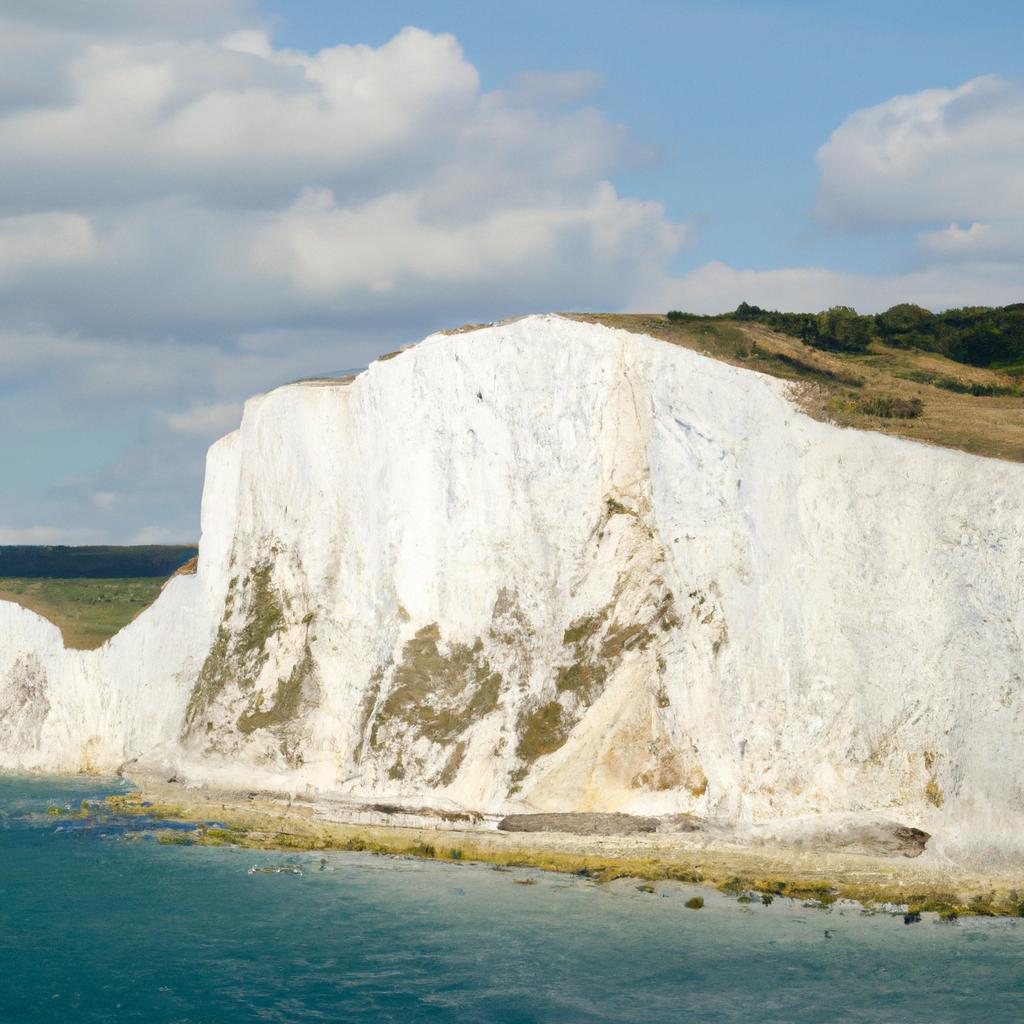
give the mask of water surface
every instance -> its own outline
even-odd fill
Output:
[[[358,854],[295,855],[159,844],[144,823],[61,822],[45,814],[48,805],[72,805],[118,788],[89,780],[0,778],[0,1022],[98,1021],[229,1022],[550,1022],[726,1022],[796,1024],[807,1022],[1019,1022],[1024,1019],[1024,920],[903,923],[902,917],[809,909],[778,899],[770,907],[746,906],[712,892],[671,886],[652,896],[625,882],[603,887],[581,878]],[[706,897],[704,910],[687,910],[683,901],[698,892]],[[298,868],[302,873],[265,873],[254,868]]]

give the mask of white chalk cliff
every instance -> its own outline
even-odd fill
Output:
[[[785,383],[644,337],[546,315],[452,336],[433,336],[350,381],[297,383],[249,401],[240,429],[213,445],[208,457],[198,574],[173,577],[154,605],[96,652],[64,650],[58,628],[18,606],[0,602],[0,766],[19,770],[109,771],[134,758],[195,782],[499,811],[619,810],[645,814],[688,812],[729,823],[761,822],[813,815],[880,815],[933,832],[935,849],[952,854],[1024,858],[1024,467],[816,422],[791,403]]]

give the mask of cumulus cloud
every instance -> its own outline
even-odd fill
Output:
[[[589,72],[523,74],[506,91],[486,94],[454,36],[407,28],[379,47],[345,44],[310,53],[274,48],[263,30],[251,27],[214,39],[101,39],[81,48],[60,67],[70,90],[65,102],[19,107],[0,117],[0,206],[16,205],[52,219],[56,203],[79,220],[33,225],[64,233],[39,246],[33,265],[61,265],[61,300],[54,304],[51,284],[43,274],[32,288],[21,282],[8,301],[24,321],[102,334],[191,334],[321,322],[330,317],[386,315],[392,322],[437,316],[445,309],[497,315],[532,307],[625,303],[636,280],[691,239],[688,227],[670,222],[661,205],[619,196],[606,178],[628,151],[626,132],[592,108],[577,105],[597,84]],[[66,255],[76,240],[79,265],[71,273]]]
[[[878,312],[902,302],[911,301],[936,311],[955,305],[1000,305],[1021,300],[1021,267],[1020,263],[975,260],[954,264],[932,264],[900,274],[880,275],[848,273],[812,266],[759,270],[735,268],[719,261],[711,261],[682,276],[657,281],[639,302],[645,308],[658,310],[677,308],[701,314],[728,312],[744,301],[770,309],[818,311],[835,305],[849,305],[865,313]]]
[[[876,311],[906,300],[936,309],[969,304],[1003,304],[1021,300],[1021,283],[1024,279],[1024,159],[1024,88],[995,76],[983,76],[954,88],[928,89],[851,113],[817,151],[820,178],[815,213],[822,227],[830,233],[884,229],[891,245],[905,237],[907,270],[883,274],[843,272],[819,266],[743,269],[712,260],[679,277],[655,277],[640,301],[651,309],[672,305],[698,312],[720,312],[745,301],[780,309],[819,309],[843,303],[865,311]]]
[[[78,213],[54,213],[31,214],[0,218],[0,280],[14,278],[35,268],[60,267],[89,259],[96,252],[96,242],[90,222]]]
[[[219,402],[205,405],[197,405],[186,411],[167,414],[166,419],[171,429],[176,432],[211,437],[222,435],[237,426],[241,418],[242,408],[241,403],[227,402]]]
[[[65,68],[73,93],[65,104],[18,110],[0,121],[0,200],[29,192],[35,202],[123,200],[184,193],[252,207],[291,198],[303,187],[321,185],[354,198],[365,198],[390,186],[420,183],[449,166],[484,159],[482,174],[495,158],[513,162],[527,186],[549,188],[582,175],[589,183],[614,165],[625,137],[616,127],[589,111],[537,117],[538,107],[567,98],[536,87],[517,105],[495,102],[480,92],[478,75],[453,36],[406,28],[383,46],[339,45],[314,54],[273,48],[260,31],[237,32],[222,42],[105,43],[88,46]]]
[[[95,539],[96,534],[92,531],[60,526],[38,525],[22,528],[9,528],[0,524],[0,545],[41,545],[87,543]]]
[[[826,223],[847,227],[930,224],[936,222],[988,222],[1024,216],[1024,88],[997,76],[977,77],[953,89],[932,89],[893,98],[881,104],[855,112],[841,124],[816,154],[821,174],[817,214]]]
[[[929,256],[952,260],[976,260],[980,259],[1024,261],[1024,220],[1006,220],[997,224],[974,222],[966,226],[953,223],[942,229],[921,234],[917,240],[922,251]]]
[[[490,209],[477,218],[457,223],[432,213],[429,196],[421,192],[394,193],[358,206],[340,206],[330,190],[310,190],[256,234],[251,252],[255,267],[309,295],[342,296],[352,292],[350,301],[362,304],[376,295],[406,299],[420,289],[458,288],[470,294],[498,282],[515,282],[533,296],[546,292],[553,268],[558,267],[557,289],[580,296],[625,286],[659,265],[686,240],[686,228],[667,223],[661,204],[620,199],[611,185],[604,182],[576,200],[520,202]],[[581,264],[578,259],[581,250],[589,257]],[[623,260],[623,253],[631,253],[632,263]]]

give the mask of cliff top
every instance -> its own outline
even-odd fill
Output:
[[[760,323],[721,318],[674,319],[662,314],[562,313],[568,319],[628,331],[684,347],[721,362],[793,382],[796,404],[811,417],[843,427],[874,431],[981,456],[1024,463],[1024,384],[1017,373],[958,362],[937,352],[870,342],[862,352],[828,351]],[[468,334],[497,324],[471,323],[438,332],[447,336]],[[378,361],[389,360],[416,346],[409,345],[380,357]],[[512,317],[497,323],[508,324],[524,317]]]
[[[1008,370],[966,364],[934,351],[908,347],[894,347],[874,339],[860,351],[826,350],[760,323],[733,319],[728,316],[677,319],[661,314],[561,313],[566,319],[628,331],[689,349],[715,360],[792,382],[796,405],[810,417],[842,427],[874,431],[985,457],[1024,463],[1024,373],[1019,366]],[[492,323],[470,323],[442,330],[433,335],[459,336],[525,319],[513,317]],[[348,372],[345,376],[304,379],[293,383],[304,386],[335,386],[351,384],[360,374]],[[386,362],[418,346],[411,343],[377,358],[374,362]]]

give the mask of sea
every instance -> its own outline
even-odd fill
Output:
[[[823,910],[778,898],[768,907],[694,887],[656,886],[652,894],[628,879],[605,885],[576,876],[356,853],[288,854],[160,843],[161,823],[142,820],[63,820],[46,812],[123,791],[124,783],[88,779],[0,777],[0,1022],[289,1022],[485,1022],[489,1024],[600,1022],[739,1022],[743,1024],[1024,1022],[1024,919],[979,919],[905,924],[903,914],[865,913],[853,906]],[[705,899],[700,910],[685,906],[697,894]]]

